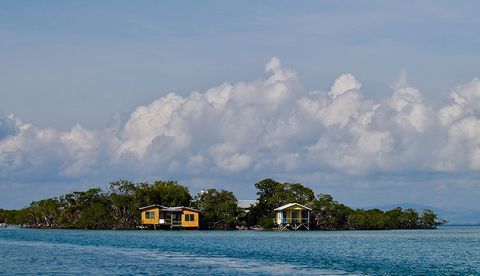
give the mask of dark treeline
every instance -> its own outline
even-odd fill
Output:
[[[268,178],[255,184],[257,191],[257,203],[247,210],[239,209],[237,199],[232,192],[222,190],[210,189],[191,197],[188,188],[174,181],[157,181],[153,183],[135,183],[123,180],[111,182],[108,189],[93,188],[82,192],[73,192],[62,196],[33,202],[27,207],[20,210],[0,210],[0,222],[42,228],[118,229],[135,229],[140,223],[139,207],[155,204],[167,206],[188,206],[198,209],[201,213],[201,228],[206,229],[230,229],[256,227],[270,229],[274,227],[275,208],[294,201],[312,208],[312,228],[323,230],[351,230],[362,229],[369,230],[392,229],[427,229],[434,228],[446,222],[438,219],[436,214],[430,210],[424,210],[421,214],[414,210],[397,208],[386,212],[378,209],[367,210],[351,208],[334,200],[332,196],[323,193],[315,197],[313,190],[298,183],[281,183]]]

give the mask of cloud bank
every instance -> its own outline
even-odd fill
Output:
[[[90,130],[77,125],[67,131],[37,127],[12,115],[0,117],[0,182],[26,182],[35,179],[61,180],[100,176],[116,178],[117,171],[134,176],[157,175],[162,179],[177,175],[193,178],[209,177],[220,179],[224,177],[251,175],[293,175],[332,172],[349,175],[426,173],[437,172],[457,174],[480,171],[480,78],[450,90],[449,99],[441,99],[437,102],[426,102],[419,90],[409,85],[404,74],[392,88],[391,96],[380,100],[367,99],[362,92],[362,84],[351,73],[339,76],[328,91],[305,91],[294,72],[283,67],[279,59],[274,57],[264,66],[267,76],[262,79],[232,84],[225,83],[204,92],[194,92],[185,98],[173,92],[145,106],[140,106],[124,120],[119,120],[102,130]]]

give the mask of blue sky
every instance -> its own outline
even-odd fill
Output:
[[[0,208],[22,207],[32,200],[99,185],[121,177],[138,180],[175,178],[190,186],[192,192],[211,186],[233,190],[242,199],[255,198],[253,184],[265,176],[287,181],[300,181],[352,205],[361,206],[408,201],[448,208],[479,208],[476,199],[480,194],[478,179],[480,138],[476,131],[479,115],[477,105],[480,92],[474,78],[479,77],[480,47],[478,3],[474,1],[455,3],[448,1],[306,1],[301,4],[291,1],[207,1],[178,1],[167,3],[156,1],[3,1],[0,8]]]

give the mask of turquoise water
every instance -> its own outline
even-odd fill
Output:
[[[316,231],[292,232],[246,231],[102,231],[76,230],[49,230],[10,228],[0,229],[0,274],[34,273],[47,274],[139,274],[258,274],[361,275],[457,275],[480,274],[480,227],[455,227],[451,226],[433,230],[365,231],[340,231],[322,232]]]

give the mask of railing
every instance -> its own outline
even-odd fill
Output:
[[[309,224],[309,218],[294,218],[288,217],[286,218],[282,218],[281,220],[281,224]],[[276,224],[278,223],[277,218],[274,218],[275,225]]]
[[[180,225],[182,224],[181,220],[164,219],[159,219],[159,224],[164,225]]]

